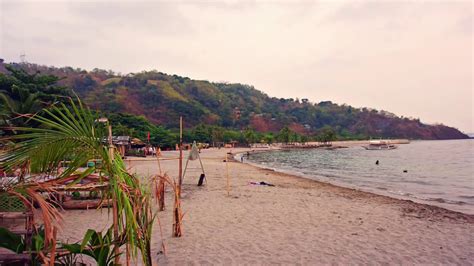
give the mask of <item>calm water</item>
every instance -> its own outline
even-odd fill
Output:
[[[252,154],[250,158],[252,162],[277,170],[299,174],[314,179],[340,185],[391,196],[405,198],[462,212],[474,214],[474,140],[455,140],[451,141],[416,141],[406,145],[399,145],[397,150],[379,151],[366,150],[361,147],[333,150],[310,149],[306,150],[278,151]],[[379,159],[379,165],[374,164]]]

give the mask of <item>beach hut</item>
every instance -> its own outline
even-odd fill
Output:
[[[131,145],[131,137],[129,136],[113,136],[112,139],[113,144],[116,146],[117,150],[121,155],[123,157],[124,157],[127,149],[130,149]]]

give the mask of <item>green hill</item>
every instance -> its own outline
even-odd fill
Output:
[[[58,84],[71,88],[91,107],[104,113],[116,115],[121,114],[142,115],[153,124],[173,129],[178,127],[179,116],[183,115],[188,128],[202,124],[213,125],[236,130],[251,128],[258,132],[277,132],[286,127],[302,135],[313,136],[325,129],[331,128],[340,139],[379,137],[388,138],[428,139],[458,139],[469,137],[456,129],[442,125],[427,125],[416,119],[397,116],[391,113],[367,108],[356,108],[346,105],[340,105],[327,101],[313,103],[305,99],[289,99],[272,97],[256,89],[252,86],[243,84],[216,83],[198,80],[194,80],[176,75],[171,75],[155,71],[150,71],[125,75],[119,75],[109,71],[96,69],[89,71],[67,67],[63,68],[49,67],[32,64],[11,64],[15,67],[21,68],[30,73],[50,74],[60,77]]]

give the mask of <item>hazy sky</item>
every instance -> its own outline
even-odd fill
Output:
[[[356,107],[370,107],[390,111],[400,115],[418,117],[424,122],[448,124],[466,132],[474,132],[473,83],[473,3],[469,1],[384,1],[277,2],[201,1],[162,2],[150,1],[133,2],[89,1],[20,1],[0,0],[0,57],[8,61],[19,61],[19,55],[24,52],[27,61],[47,65],[110,69],[124,73],[155,69],[163,72],[213,81],[224,81],[250,84],[272,96],[291,98],[307,98],[316,102],[328,100],[338,103],[346,103]]]

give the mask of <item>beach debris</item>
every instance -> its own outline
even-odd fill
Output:
[[[271,187],[275,186],[275,185],[268,183],[264,181],[256,182],[252,181],[248,183],[251,185],[256,185],[269,186],[273,186]]]
[[[379,160],[376,160],[375,164],[378,165],[379,165]]]
[[[408,173],[408,170],[403,170],[403,173]]]

